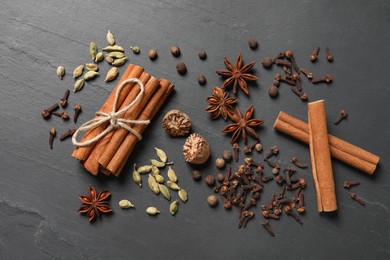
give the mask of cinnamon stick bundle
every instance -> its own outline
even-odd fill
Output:
[[[329,145],[326,121],[325,104],[324,100],[308,103],[308,118],[310,146],[310,154],[312,165],[312,172],[316,190],[318,209],[319,212],[329,212],[337,210],[337,205],[335,189]]]
[[[328,135],[329,145],[330,152],[333,157],[345,163],[370,175],[374,173],[380,159],[380,157],[361,148],[360,148],[332,135]],[[309,134],[309,129],[308,125],[304,122],[298,119],[291,116],[284,112],[280,112],[275,122],[273,127],[278,131],[290,136],[308,145],[310,141]]]
[[[84,147],[77,147],[71,155],[80,160],[85,168],[94,175],[97,175],[99,171],[107,175],[113,173],[118,176],[131,153],[135,145],[139,141],[136,136],[124,129],[120,127],[109,132],[96,142]],[[159,110],[174,87],[168,80],[162,79],[159,80],[146,73],[142,67],[137,66],[130,64],[115,88],[99,111],[106,113],[111,112],[119,85],[125,80],[131,78],[137,78],[144,84],[144,93],[138,101],[124,113],[121,117],[128,120],[151,120]],[[118,96],[117,105],[117,111],[126,107],[133,102],[140,92],[140,88],[132,83],[128,83],[122,89]],[[104,131],[109,124],[106,123],[86,132],[81,141],[82,142],[95,137]],[[130,126],[141,135],[147,125],[143,124],[136,124]],[[106,168],[110,163],[111,167],[117,170],[111,171]],[[126,147],[120,149],[125,142]],[[117,150],[123,151],[117,154]],[[114,163],[110,161],[115,158]]]

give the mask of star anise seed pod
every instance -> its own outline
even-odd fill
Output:
[[[217,118],[221,116],[226,120],[228,116],[228,114],[233,114],[234,110],[232,105],[236,103],[238,99],[234,98],[230,98],[228,92],[223,92],[222,89],[217,86],[213,88],[212,92],[212,96],[207,97],[206,99],[210,104],[206,109],[205,111],[211,113],[211,118],[212,120]]]
[[[232,84],[233,84],[233,93],[236,94],[237,92],[237,85],[249,96],[249,92],[246,80],[247,81],[256,81],[258,78],[250,73],[247,72],[255,65],[255,62],[253,61],[243,67],[242,58],[241,52],[238,57],[236,63],[236,67],[224,56],[224,62],[227,70],[217,70],[216,73],[226,78],[222,85],[222,89],[224,89]]]
[[[234,132],[231,138],[231,143],[235,143],[237,139],[238,139],[241,134],[241,136],[245,144],[247,143],[247,134],[251,135],[253,137],[257,140],[259,140],[259,138],[257,134],[253,128],[251,127],[255,127],[260,125],[264,123],[264,121],[263,120],[255,119],[251,119],[254,109],[252,104],[251,108],[250,106],[243,117],[241,112],[237,107],[236,109],[236,113],[228,116],[236,123],[229,125],[223,129],[223,132],[227,133]]]
[[[78,212],[82,213],[86,213],[88,217],[88,221],[91,222],[95,217],[101,213],[105,213],[112,212],[112,210],[109,204],[109,202],[105,201],[111,194],[107,191],[102,191],[98,196],[94,187],[90,186],[89,191],[89,196],[79,195],[79,198],[83,204],[79,209]]]

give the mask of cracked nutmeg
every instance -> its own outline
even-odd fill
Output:
[[[165,115],[162,121],[164,130],[171,136],[174,137],[180,136],[184,136],[189,133],[191,125],[191,123],[190,119],[187,114],[182,112],[178,110],[169,110]]]
[[[205,138],[200,135],[196,133],[193,133],[187,138],[183,147],[183,155],[186,161],[193,164],[202,164],[206,162],[210,156],[210,147],[208,143]]]

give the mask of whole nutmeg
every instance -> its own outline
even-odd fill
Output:
[[[181,53],[179,47],[177,46],[172,46],[170,49],[171,54],[175,57],[179,57]]]
[[[268,93],[270,96],[270,97],[275,98],[278,96],[278,91],[279,91],[278,87],[277,87],[274,85],[273,84],[270,88],[269,86]]]
[[[154,49],[150,49],[148,52],[148,56],[151,60],[155,60],[158,56],[157,51]]]
[[[215,163],[216,167],[220,169],[225,167],[225,160],[222,158],[217,158],[215,161]]]
[[[218,204],[218,200],[217,196],[213,195],[209,195],[211,196],[208,196],[207,201],[209,205],[209,206],[214,207]]]
[[[264,57],[266,58],[263,58],[262,63],[263,67],[267,69],[270,69],[272,66],[274,62],[272,58],[268,57]]]
[[[200,135],[196,133],[193,133],[187,138],[183,147],[183,155],[186,161],[193,164],[202,164],[206,162],[210,156],[211,152],[210,151],[210,147],[208,143],[205,138]]]
[[[187,114],[182,112],[178,110],[169,110],[165,115],[162,121],[164,130],[171,136],[174,137],[180,136],[184,136],[189,133],[191,125],[191,123],[190,119]]]
[[[176,66],[176,69],[180,75],[182,75],[186,74],[187,71],[186,66],[184,62],[178,62]]]
[[[223,153],[222,158],[226,161],[224,162],[229,162],[231,161],[233,156],[232,157],[232,153],[228,150],[225,150]]]
[[[205,51],[200,51],[198,55],[201,60],[205,60],[207,57],[207,55]]]
[[[216,178],[218,182],[222,183],[224,181],[225,177],[226,176],[222,173],[218,173]]]
[[[258,47],[258,43],[256,39],[250,39],[248,42],[249,47],[253,50],[257,49]]]
[[[207,81],[206,82],[206,77],[204,75],[200,75],[198,78],[198,82],[200,86],[201,84],[201,86],[205,85]]]
[[[204,180],[207,185],[211,187],[213,187],[215,184],[215,177],[212,175],[207,175]]]
[[[193,170],[192,173],[192,177],[195,181],[199,181],[201,179],[202,175],[200,171],[198,170]]]

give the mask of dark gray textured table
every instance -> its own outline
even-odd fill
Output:
[[[218,1],[37,1],[3,0],[0,9],[0,120],[1,170],[0,193],[0,259],[80,259],[84,258],[105,259],[259,259],[267,258],[316,259],[390,259],[389,169],[389,99],[390,5],[389,1],[271,1],[241,1],[237,3]],[[213,210],[204,202],[211,191],[203,182],[197,184],[190,178],[192,168],[183,161],[181,151],[184,139],[170,139],[162,129],[160,122],[165,112],[174,108],[187,112],[193,122],[192,130],[205,136],[212,146],[212,160],[229,146],[228,137],[218,131],[227,124],[222,120],[211,122],[203,111],[207,104],[205,100],[213,86],[223,83],[214,70],[224,68],[223,55],[234,61],[239,52],[243,53],[245,62],[256,60],[255,72],[259,79],[256,86],[250,85],[250,98],[239,92],[239,106],[243,111],[253,102],[256,116],[266,121],[258,131],[265,149],[276,144],[282,149],[278,159],[286,164],[294,154],[308,163],[309,152],[307,147],[273,130],[272,125],[281,110],[302,119],[307,120],[307,106],[282,85],[279,99],[271,100],[266,92],[278,68],[267,71],[259,64],[264,56],[272,56],[287,49],[293,50],[299,64],[318,75],[328,73],[334,76],[334,84],[314,86],[304,79],[302,84],[312,100],[326,99],[329,133],[382,156],[381,163],[373,176],[366,175],[337,161],[333,163],[339,211],[331,216],[322,216],[317,213],[314,186],[310,169],[298,171],[307,181],[306,196],[307,212],[303,217],[303,227],[286,217],[271,223],[276,234],[275,238],[268,236],[260,225],[260,210],[256,209],[256,216],[245,229],[239,230],[236,211],[226,211],[220,206]],[[45,122],[40,115],[41,110],[59,99],[65,90],[73,86],[71,72],[75,66],[89,62],[88,43],[95,40],[99,48],[104,46],[107,29],[113,32],[119,44],[125,47],[131,62],[142,66],[154,76],[167,78],[176,85],[175,92],[146,131],[142,143],[138,144],[120,178],[93,177],[84,170],[76,160],[70,157],[73,148],[69,140],[61,144],[57,138],[51,151],[47,144],[49,128],[56,127],[60,134],[75,125],[71,122],[63,122],[57,117]],[[164,148],[174,163],[182,185],[189,192],[189,201],[181,206],[175,218],[169,215],[167,201],[151,193],[147,187],[139,188],[132,182],[130,174],[133,162],[144,163],[154,156],[154,146]],[[80,204],[77,195],[87,193],[90,184],[99,190],[110,189],[114,213],[92,224],[76,212]],[[104,84],[102,76],[77,93],[70,96],[70,104],[81,103],[84,109],[79,122],[92,118],[116,83]],[[352,200],[342,186],[342,181],[357,178],[363,183],[354,190],[368,203],[363,207]],[[332,122],[343,107],[350,112],[349,118],[336,127]],[[322,46],[319,63],[311,64],[308,57],[316,45]],[[129,198],[137,207],[131,210],[121,210],[116,203],[123,198]],[[280,188],[274,182],[264,188],[262,203]],[[143,210],[150,205],[158,206],[163,212],[157,217],[148,217]],[[179,76],[175,70],[177,60],[185,61],[188,68],[187,76]],[[331,64],[325,61],[323,50],[327,45],[334,51],[335,61]],[[68,72],[62,82],[56,77],[55,69],[62,63]],[[182,56],[178,59],[169,54],[169,47],[174,44],[180,45]],[[146,55],[148,48],[157,48],[159,59],[152,63]],[[247,40],[252,37],[259,40],[260,48],[254,52],[248,48]],[[128,45],[139,45],[143,51],[137,56],[129,52]],[[204,73],[209,83],[201,88],[195,79]],[[202,169],[204,174],[217,172],[211,162]],[[206,61],[199,60],[196,53],[203,49],[209,54]],[[108,70],[108,63],[101,63],[102,74]]]

